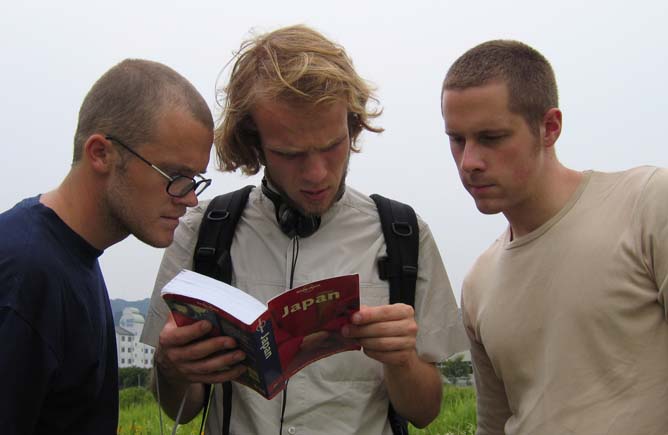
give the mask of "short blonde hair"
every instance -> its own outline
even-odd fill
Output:
[[[288,103],[317,105],[343,101],[347,103],[348,121],[352,151],[359,152],[355,142],[363,129],[378,133],[384,130],[370,125],[370,120],[382,114],[382,109],[367,109],[368,100],[377,101],[370,86],[355,71],[351,60],[343,48],[312,29],[302,25],[296,25],[279,29],[244,41],[236,55],[228,85],[223,89],[224,103],[220,121],[215,130],[214,143],[220,169],[224,171],[234,171],[239,168],[247,175],[256,174],[264,162],[259,136],[251,115],[254,106],[261,99],[278,99]]]

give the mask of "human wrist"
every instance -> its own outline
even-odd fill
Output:
[[[175,368],[164,356],[160,348],[155,351],[153,369],[154,377],[159,377],[158,382],[161,384],[180,391],[184,391],[190,384],[188,380],[180,375],[180,373]]]

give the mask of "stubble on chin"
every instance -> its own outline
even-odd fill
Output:
[[[264,174],[270,184],[272,189],[276,191],[280,195],[284,202],[288,204],[292,208],[298,211],[303,215],[307,217],[317,217],[321,216],[329,210],[342,196],[345,191],[348,168],[348,162],[346,162],[346,166],[337,190],[336,194],[326,206],[320,210],[310,211],[301,206],[288,195],[278,184],[273,181],[268,167],[265,167]]]

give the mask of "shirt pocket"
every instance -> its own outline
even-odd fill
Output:
[[[328,382],[367,382],[373,384],[380,384],[383,379],[383,373],[382,364],[377,361],[370,358],[364,354],[362,350],[357,351],[348,351],[333,355],[323,359],[313,364],[309,369],[315,372],[316,377]]]

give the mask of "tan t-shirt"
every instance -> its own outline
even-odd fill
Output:
[[[387,421],[388,398],[383,379],[383,366],[358,350],[331,356],[307,366],[290,379],[287,389],[287,403],[283,428],[291,434],[392,434]],[[388,283],[379,279],[376,265],[379,258],[385,255],[386,248],[376,207],[371,199],[348,187],[340,200],[323,216],[320,228],[312,236],[299,240],[299,254],[294,276],[294,286],[337,275],[355,273],[360,275],[361,303],[374,306],[389,303]],[[293,247],[291,240],[281,233],[275,218],[273,204],[256,188],[251,192],[247,206],[237,227],[231,249],[233,264],[233,284],[264,302],[288,288]],[[415,308],[418,325],[417,352],[427,362],[438,362],[467,347],[465,335],[459,319],[456,302],[438,250],[428,226],[419,218],[420,249]],[[176,231],[174,243],[166,250],[157,279],[141,341],[155,346],[167,315],[167,307],[160,297],[160,288],[183,268],[190,268],[197,234],[203,213],[208,203],[204,201],[186,215]],[[231,434],[278,434],[282,399],[281,393],[269,401],[247,387],[234,383],[231,425]],[[216,389],[208,426],[210,433],[220,433],[222,420],[220,387]]]
[[[668,434],[668,332],[666,295],[668,284],[668,170],[642,167],[619,173],[586,172],[581,185],[564,208],[545,224],[531,233],[510,242],[508,230],[479,258],[464,281],[462,298],[464,322],[471,342],[478,397],[478,435],[503,434],[521,435],[635,435]]]

